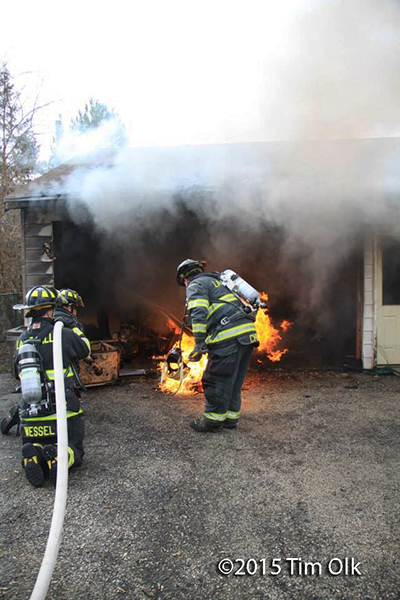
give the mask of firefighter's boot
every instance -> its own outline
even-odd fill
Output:
[[[191,420],[189,424],[191,428],[198,432],[216,432],[222,430],[222,422],[216,421],[203,417],[196,420]]]
[[[44,446],[42,452],[44,461],[46,461],[49,473],[49,481],[54,485],[56,485],[57,473],[57,448],[53,445],[49,444]]]
[[[22,465],[24,469],[26,478],[33,487],[39,487],[43,484],[44,478],[43,470],[41,466],[42,453],[40,445],[39,447],[31,443],[27,443],[22,446]]]
[[[223,427],[229,429],[236,429],[237,427],[238,420],[236,419],[231,419],[227,418],[223,423]]]

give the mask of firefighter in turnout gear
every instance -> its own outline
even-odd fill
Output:
[[[85,307],[82,298],[76,291],[65,288],[59,291],[57,305],[54,312],[54,319],[62,321],[65,327],[72,329],[76,327],[83,331],[83,326],[78,320],[78,307]]]
[[[217,431],[223,427],[235,430],[240,415],[241,401],[241,392],[253,349],[258,343],[254,315],[244,312],[242,301],[223,284],[218,273],[204,273],[205,263],[188,259],[179,265],[177,271],[177,281],[179,285],[186,286],[186,303],[189,316],[189,321],[195,340],[195,347],[188,359],[198,361],[204,353],[208,353],[208,361],[202,380],[205,397],[205,409],[202,418],[191,422],[189,427],[200,432]]]
[[[57,471],[57,450],[56,413],[54,383],[53,348],[54,310],[59,292],[53,288],[45,286],[36,286],[27,293],[25,304],[15,305],[13,309],[26,311],[26,316],[31,318],[31,322],[27,330],[23,332],[16,343],[15,370],[21,381],[22,400],[20,409],[23,467],[28,481],[35,487],[42,485],[45,475],[55,484]],[[90,353],[90,343],[78,326],[72,329],[62,328],[62,348],[67,414],[69,467],[80,466],[84,453],[83,445],[84,433],[84,426],[79,398],[74,389],[75,380],[74,367],[79,360],[85,358]],[[29,363],[27,370],[25,363]]]
[[[82,297],[75,290],[64,288],[59,291],[58,295],[57,304],[54,313],[54,319],[62,321],[64,326],[76,332],[84,332],[84,328],[78,319],[78,310],[80,307],[85,308]],[[83,360],[88,365],[90,370],[97,376],[102,375],[103,371],[101,367],[96,363],[94,355],[90,355]],[[79,396],[80,395],[78,387],[76,390]]]

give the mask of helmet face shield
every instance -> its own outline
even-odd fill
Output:
[[[185,279],[195,274],[204,272],[205,267],[207,262],[203,261],[196,261],[191,259],[187,259],[181,263],[177,268],[176,278],[179,286],[185,286]]]

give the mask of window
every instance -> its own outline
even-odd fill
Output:
[[[383,305],[400,305],[400,241],[396,241],[392,239],[387,239],[382,241],[382,266],[383,288]]]

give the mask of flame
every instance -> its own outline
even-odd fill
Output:
[[[280,361],[281,357],[288,352],[288,349],[284,349],[284,350],[280,351],[282,350],[270,351],[268,354],[268,358],[273,362],[275,362]]]
[[[197,362],[190,362],[188,359],[190,353],[194,348],[194,338],[184,332],[182,336],[181,344],[181,348],[183,360],[186,366],[183,375],[182,384],[179,380],[166,376],[162,377],[161,386],[161,390],[165,392],[176,393],[179,387],[179,394],[192,394],[196,392],[202,391],[201,380],[207,364],[207,356],[205,355]],[[268,313],[268,309],[260,309],[257,314],[256,320],[255,324],[260,344],[257,349],[257,353],[267,355],[268,359],[274,362],[279,361],[283,355],[289,352],[287,348],[281,350],[276,348],[282,340],[281,334],[287,331],[293,324],[285,319],[280,325],[279,329],[275,328]],[[170,318],[167,323],[169,328],[177,334],[180,334],[180,328]],[[263,302],[267,302],[269,295],[263,292],[260,295]],[[261,358],[257,358],[257,362],[262,363]],[[178,347],[180,343],[176,342],[174,347]]]
[[[179,389],[179,394],[191,394],[202,391],[201,381],[203,373],[207,364],[207,356],[203,355],[200,361],[196,362],[192,362],[188,360],[189,355],[194,348],[195,342],[193,337],[183,332],[181,343],[181,348],[183,360],[186,366],[181,386],[179,380],[173,379],[169,377],[164,377],[161,382],[161,389],[166,392],[175,393]],[[180,329],[173,321],[169,319],[167,324],[171,330],[178,334],[180,333]],[[176,342],[173,347],[178,347],[180,343]]]
[[[282,331],[286,332],[292,325],[291,321],[285,320],[281,323],[280,327],[282,330]]]
[[[276,349],[276,347],[282,340],[281,332],[286,332],[287,330],[292,324],[287,320],[282,321],[279,329],[275,328],[268,313],[268,309],[260,309],[257,314],[256,323],[255,323],[259,341],[259,346],[257,349],[258,354],[267,354],[268,358],[273,362],[280,361],[281,357],[288,352],[287,348],[280,350]],[[268,299],[268,294],[262,291],[260,295],[262,301],[267,303]]]
[[[180,333],[180,327],[173,321],[169,318],[167,322],[167,325],[170,330],[179,335]]]

